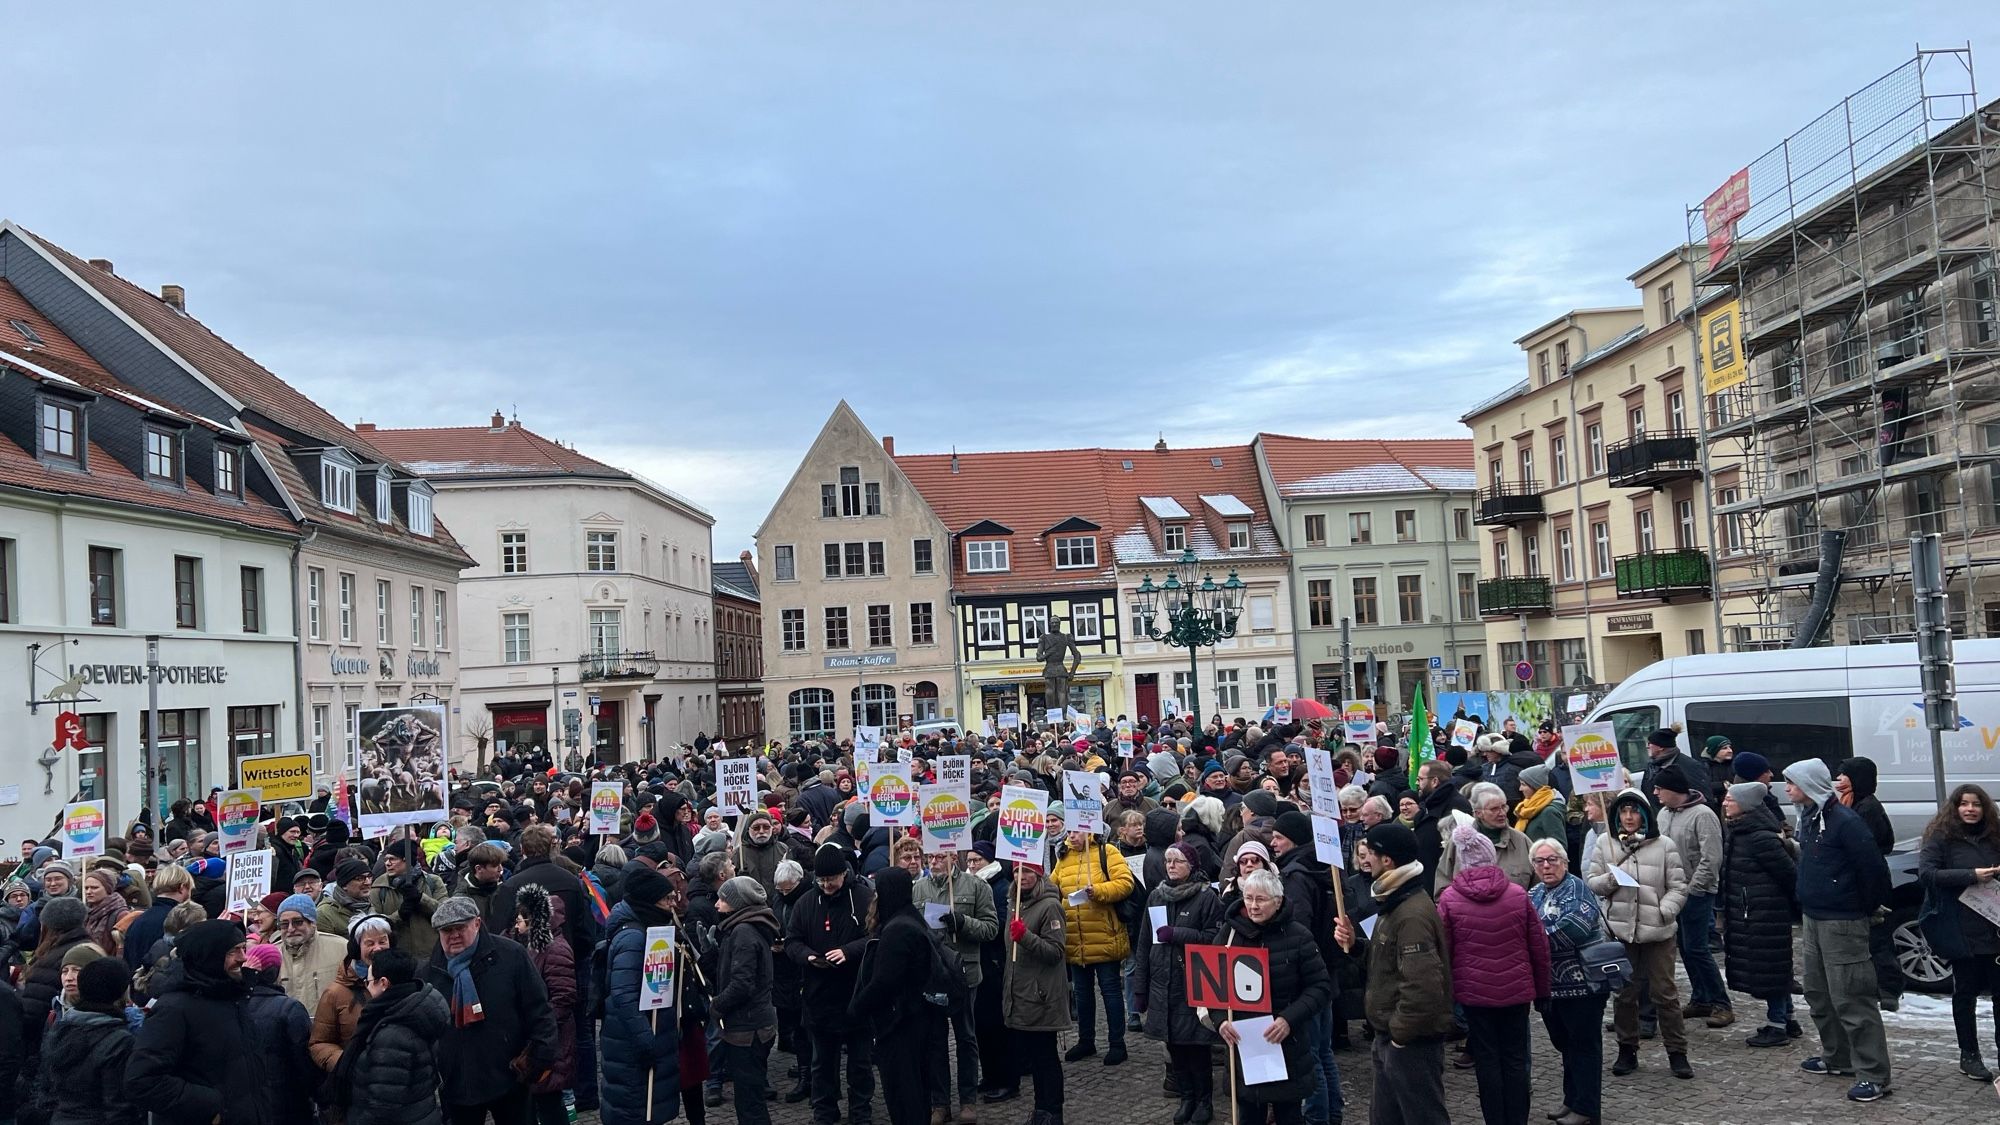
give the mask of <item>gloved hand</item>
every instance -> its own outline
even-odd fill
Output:
[[[1011,940],[1018,943],[1024,938],[1027,933],[1026,923],[1021,918],[1015,918],[1010,923],[1009,932]]]
[[[1170,944],[1171,940],[1171,927],[1165,926],[1161,926],[1156,929],[1154,935],[1154,939],[1157,944]]]

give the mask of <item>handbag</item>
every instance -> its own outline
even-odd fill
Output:
[[[1918,927],[1934,955],[1944,960],[1957,960],[1971,956],[1963,934],[1955,896],[1938,895],[1935,887],[1926,885],[1917,920]]]
[[[1602,995],[1613,993],[1630,983],[1634,974],[1628,951],[1624,943],[1612,937],[1583,946],[1579,951],[1579,958],[1587,984],[1593,994]]]

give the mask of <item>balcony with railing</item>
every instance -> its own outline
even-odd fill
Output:
[[[1532,479],[1521,481],[1496,483],[1480,491],[1476,523],[1488,525],[1509,525],[1539,521],[1544,518],[1545,510],[1540,483]]]
[[[1607,448],[1606,459],[1610,486],[1617,488],[1657,487],[1670,482],[1698,478],[1701,474],[1700,455],[1697,436],[1690,430],[1642,432]]]
[[[1521,576],[1481,580],[1478,584],[1477,592],[1480,614],[1484,616],[1507,616],[1548,614],[1553,608],[1551,581],[1547,578],[1539,576]]]
[[[1619,598],[1647,598],[1668,599],[1691,596],[1707,596],[1710,592],[1710,559],[1707,551],[1696,548],[1637,553],[1617,558],[1614,563],[1616,593]]]
[[[643,680],[653,678],[659,671],[660,662],[652,652],[632,652],[628,653],[594,653],[581,656],[577,661],[580,679],[585,682],[615,680]]]

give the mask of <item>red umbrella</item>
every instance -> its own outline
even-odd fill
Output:
[[[1316,719],[1331,719],[1335,713],[1325,704],[1311,698],[1296,698],[1291,701],[1291,714],[1294,721],[1299,722]]]

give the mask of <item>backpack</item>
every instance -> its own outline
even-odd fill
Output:
[[[963,961],[959,954],[943,941],[942,931],[926,930],[930,948],[928,971],[921,993],[927,1003],[946,1009],[965,1004],[971,994],[966,983]]]
[[[1133,892],[1126,895],[1124,899],[1113,905],[1114,915],[1129,932],[1134,932],[1145,918],[1144,896],[1139,893],[1136,877]],[[1108,851],[1111,846],[1108,840],[1100,845],[1099,856],[1101,873],[1105,881],[1109,882],[1108,861]],[[1124,862],[1121,852],[1121,862]]]

